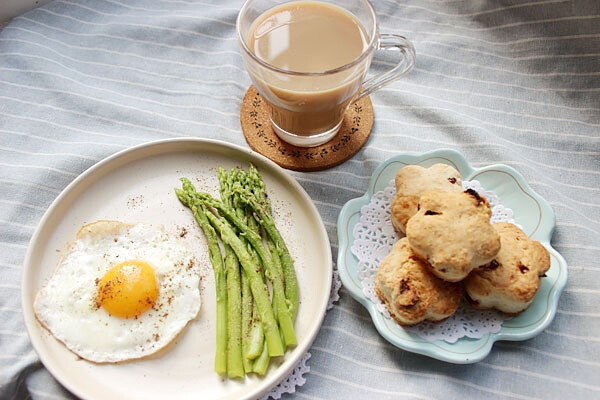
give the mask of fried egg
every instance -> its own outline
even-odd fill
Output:
[[[35,314],[40,323],[48,329],[53,336],[82,358],[96,362],[117,362],[145,357],[156,352],[171,342],[199,312],[201,304],[199,266],[186,244],[176,235],[168,234],[163,228],[145,224],[127,224],[115,221],[99,221],[84,226],[67,246],[52,276],[36,296],[34,307]]]

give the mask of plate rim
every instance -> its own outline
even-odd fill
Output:
[[[453,149],[444,148],[421,153],[401,153],[388,158],[379,164],[371,176],[365,194],[346,202],[340,212],[337,223],[339,248],[337,266],[341,281],[353,298],[366,308],[379,334],[396,347],[447,362],[459,364],[476,363],[488,356],[495,342],[500,340],[517,341],[525,340],[535,336],[549,325],[555,316],[558,300],[567,282],[567,265],[565,259],[552,247],[550,242],[555,228],[555,213],[546,200],[531,188],[523,176],[516,169],[504,164],[493,164],[478,168],[473,167],[460,152]],[[384,326],[390,322],[377,311],[376,307],[362,292],[362,285],[354,283],[354,277],[347,268],[347,257],[357,258],[350,250],[352,239],[350,221],[353,216],[360,213],[360,208],[369,202],[375,192],[377,181],[383,171],[393,162],[398,162],[406,165],[419,163],[432,158],[445,159],[462,173],[467,172],[466,176],[472,179],[484,172],[494,170],[503,172],[511,176],[519,185],[525,194],[531,196],[540,207],[540,225],[535,230],[543,230],[539,241],[546,247],[551,256],[555,258],[559,269],[558,275],[548,294],[548,308],[538,321],[534,328],[526,332],[512,332],[503,326],[499,332],[487,334],[479,339],[464,339],[480,345],[470,353],[460,353],[451,351],[452,344],[441,341],[430,342],[419,338],[409,340],[396,336]]]
[[[319,306],[320,312],[313,320],[315,324],[307,333],[304,345],[299,344],[291,350],[301,349],[276,367],[284,372],[279,372],[273,377],[273,381],[261,389],[260,385],[255,391],[246,391],[243,397],[249,399],[263,396],[288,377],[309,350],[320,330],[327,310],[333,279],[333,261],[330,241],[323,221],[314,202],[303,187],[284,169],[259,153],[236,144],[216,139],[183,136],[179,137],[148,141],[122,149],[108,156],[93,164],[78,175],[61,191],[48,207],[37,224],[36,228],[29,241],[23,262],[23,266],[20,279],[20,287],[21,303],[26,331],[33,349],[44,366],[57,381],[72,394],[82,398],[96,398],[87,396],[64,375],[56,370],[54,363],[44,351],[41,343],[33,332],[37,328],[42,329],[33,312],[32,305],[27,300],[25,293],[30,290],[34,291],[27,280],[28,274],[35,252],[36,245],[49,220],[64,200],[86,180],[111,164],[129,156],[155,148],[153,153],[134,159],[137,161],[145,158],[176,151],[168,148],[178,145],[182,147],[187,143],[192,143],[196,145],[205,144],[243,154],[253,161],[258,161],[268,167],[271,173],[284,180],[296,194],[300,194],[305,205],[317,218],[318,223],[316,227],[320,234],[325,240],[323,248],[326,260],[326,265],[320,264],[320,268],[327,272],[325,286],[327,295]],[[180,149],[178,152],[192,151]],[[158,151],[165,147],[166,151]]]

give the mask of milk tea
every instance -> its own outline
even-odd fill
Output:
[[[247,39],[247,46],[257,57],[273,66],[293,73],[281,74],[270,70],[251,73],[258,90],[269,102],[272,121],[280,128],[295,135],[310,136],[329,131],[341,123],[345,109],[359,89],[368,65],[360,63],[336,72],[335,70],[358,59],[368,46],[368,37],[360,22],[349,12],[337,6],[317,1],[295,1],[272,8],[257,18],[250,29]],[[317,74],[327,71],[332,73]]]

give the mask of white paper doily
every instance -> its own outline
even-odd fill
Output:
[[[306,364],[312,353],[307,352],[302,358],[296,367],[292,371],[288,377],[272,389],[270,393],[261,398],[261,400],[267,400],[272,399],[279,400],[284,393],[295,393],[296,387],[304,385],[306,381],[304,374],[310,371],[310,367]],[[327,310],[332,309],[334,302],[339,301],[339,290],[342,284],[337,269],[333,269],[332,283],[329,301],[327,306]]]
[[[368,204],[362,207],[360,219],[353,229],[353,243],[350,250],[358,259],[357,273],[363,287],[363,294],[376,305],[377,310],[387,318],[391,317],[386,307],[376,294],[374,287],[374,281],[377,269],[382,260],[389,252],[396,241],[401,237],[394,229],[391,223],[390,206],[395,194],[394,180],[391,180],[383,191],[375,193]],[[452,344],[462,337],[480,338],[486,334],[499,332],[503,321],[507,319],[507,316],[494,310],[477,310],[465,304],[461,304],[457,311],[449,318],[439,323],[424,322],[412,327],[403,328],[428,341],[442,340]],[[493,192],[485,191],[477,180],[463,182],[463,189],[473,189],[486,198],[490,204],[492,211],[491,222],[507,222],[514,223],[514,215],[512,210],[501,205],[497,196]]]
[[[268,394],[261,398],[261,400],[280,399],[284,393],[295,393],[296,387],[304,385],[306,381],[303,375],[311,369],[306,363],[311,356],[310,352],[307,352],[302,358],[298,365],[297,365],[286,379],[281,382]]]

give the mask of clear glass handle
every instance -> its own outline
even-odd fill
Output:
[[[374,92],[409,73],[414,66],[416,58],[416,52],[414,47],[410,41],[403,36],[392,34],[380,34],[378,43],[377,50],[399,50],[401,57],[400,61],[393,69],[379,74],[370,78],[363,83],[362,89],[354,100],[355,101]]]

